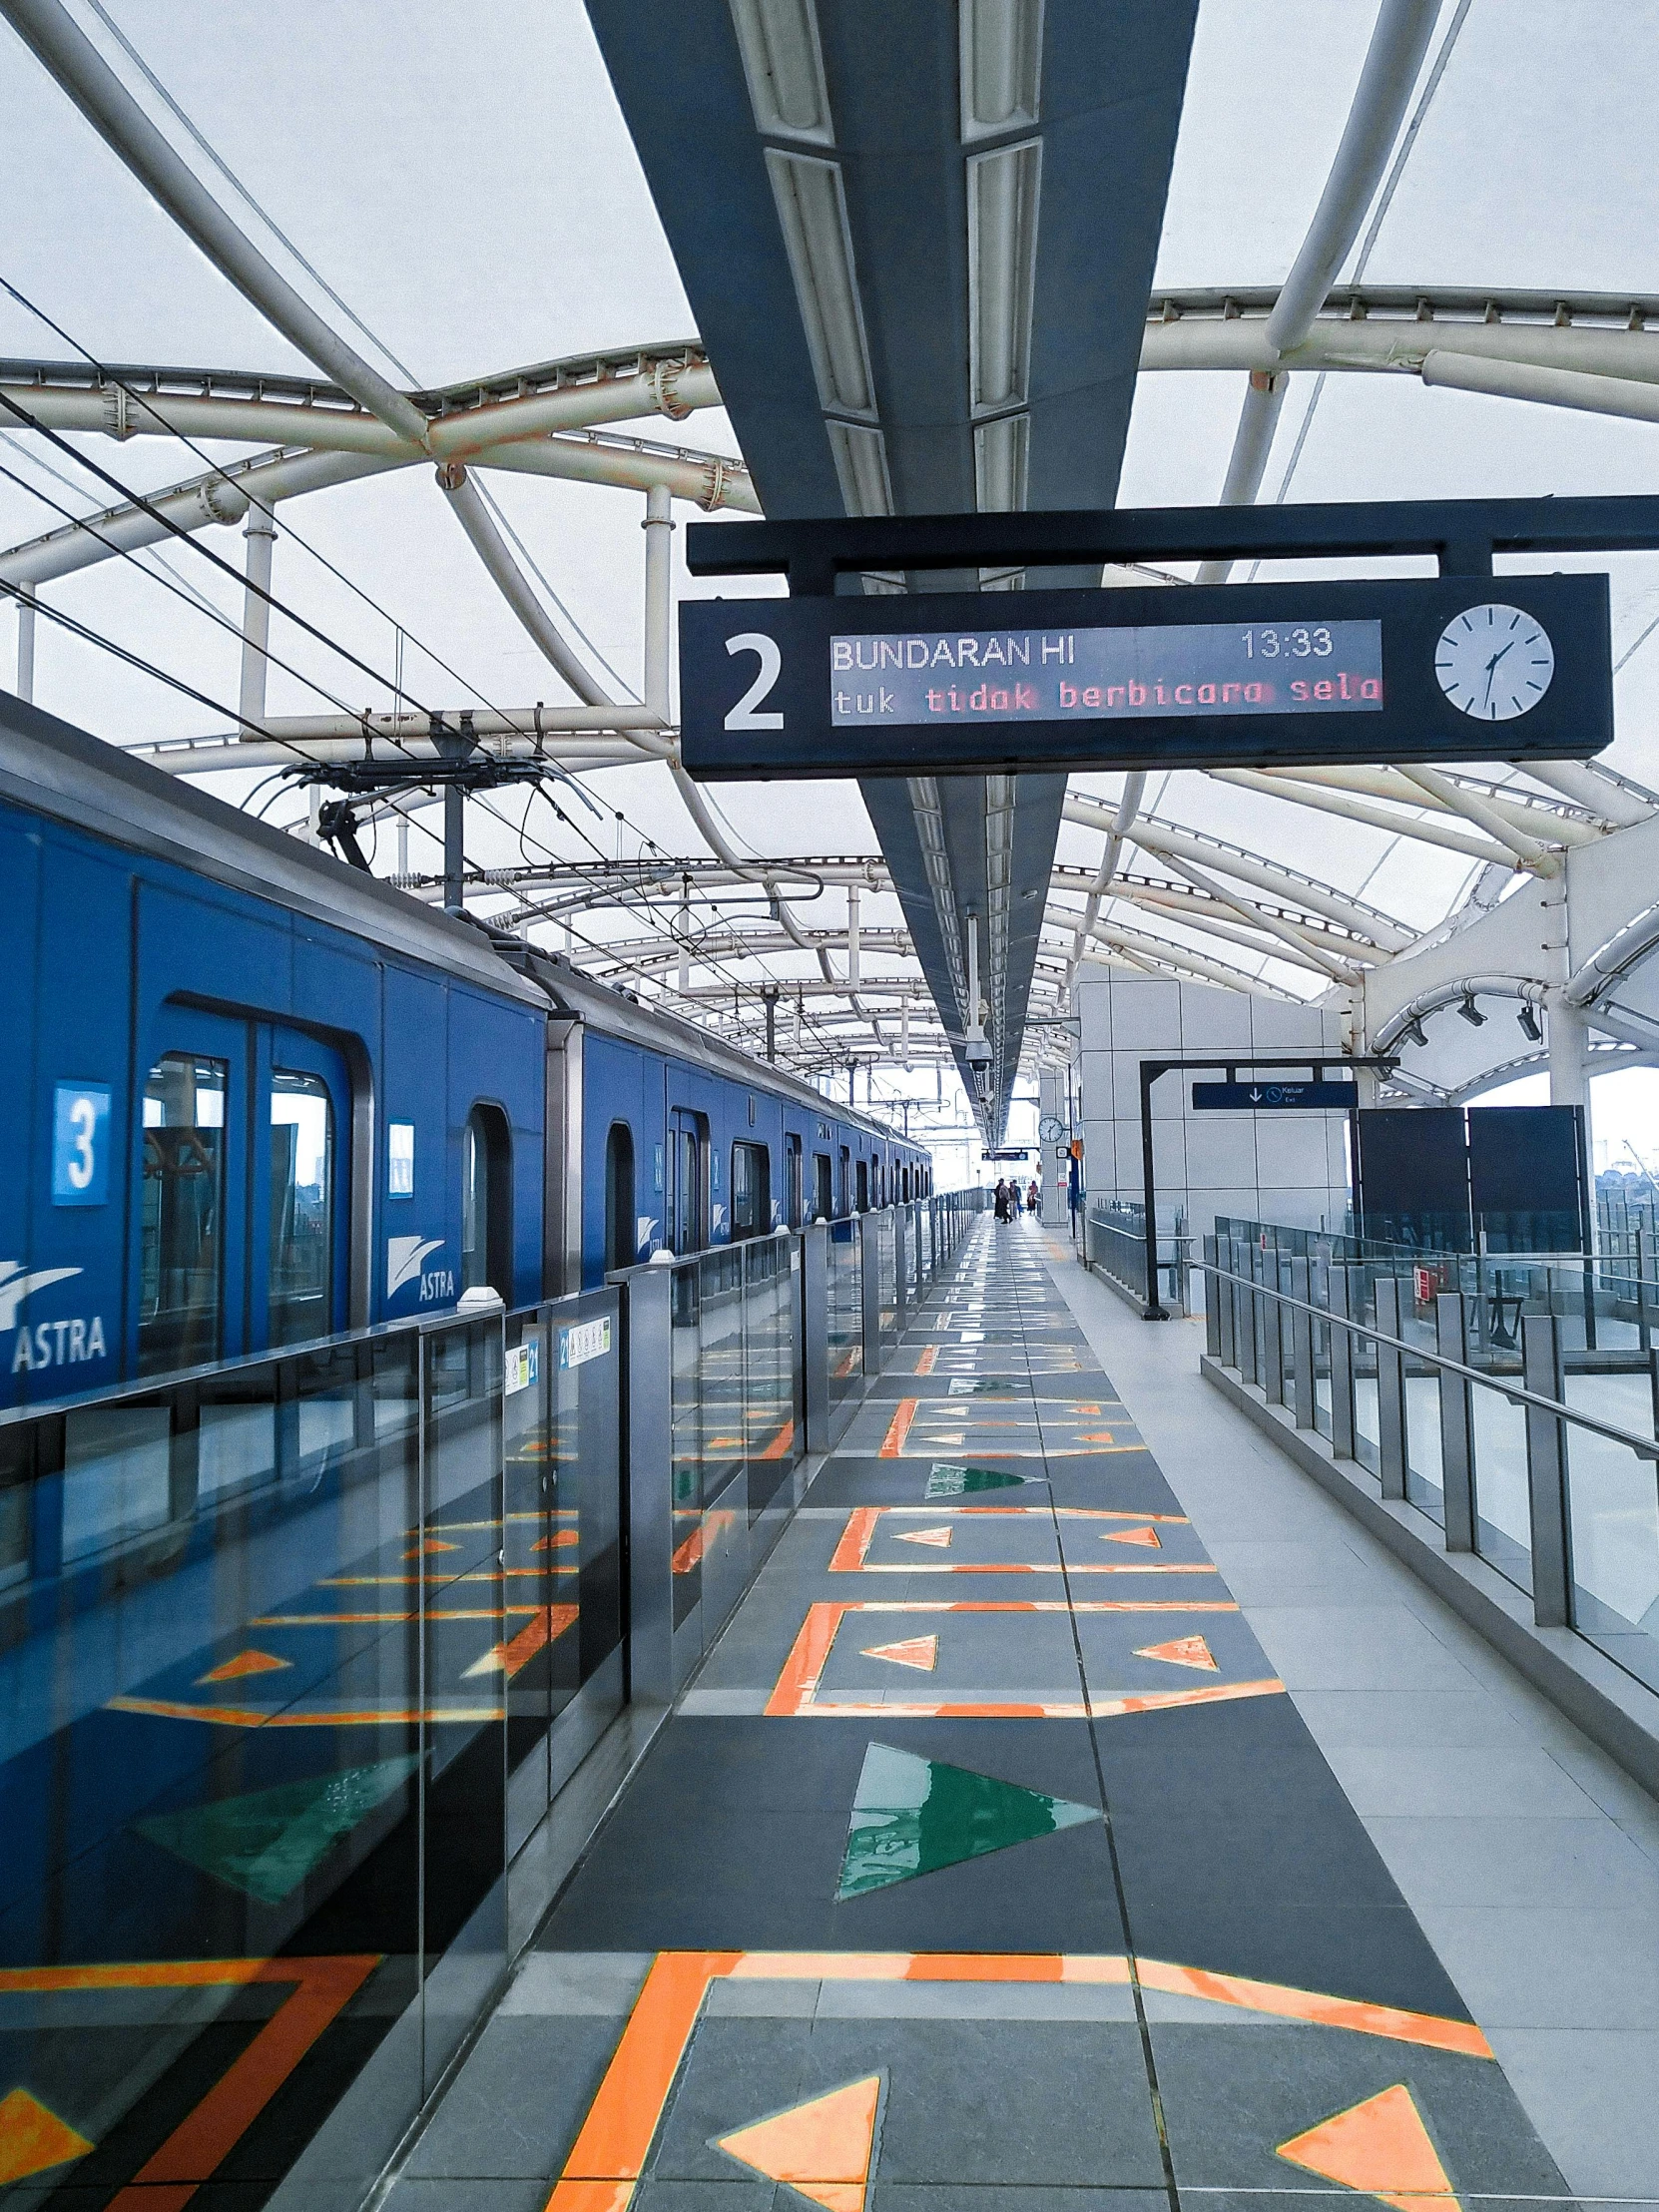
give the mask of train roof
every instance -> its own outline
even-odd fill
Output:
[[[0,797],[27,808],[308,917],[542,1011],[551,1004],[604,1031],[684,1058],[728,1077],[796,1100],[809,1109],[891,1142],[904,1142],[889,1126],[731,1046],[696,1025],[642,1004],[557,957],[438,910],[93,735],[0,691]]]

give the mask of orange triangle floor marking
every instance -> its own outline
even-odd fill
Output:
[[[227,1682],[288,1668],[293,1663],[251,1647],[197,1678],[197,1686]]]
[[[952,1540],[953,1528],[946,1526],[907,1532],[895,1532],[897,1540],[934,1548],[947,1548]]]
[[[539,1540],[531,1546],[532,1553],[579,1546],[580,1540],[580,1531],[574,1528],[560,1530]]]
[[[403,1554],[404,1559],[412,1559],[425,1555],[452,1552],[460,1549],[458,1545],[430,1536]]]
[[[715,2140],[715,2147],[769,2179],[789,2186],[828,2212],[864,2212],[882,2084],[882,2076],[876,2072]]]
[[[937,1634],[932,1634],[862,1649],[859,1655],[887,1661],[922,1671],[931,1671],[936,1667],[938,1644]]]
[[[1149,1526],[1114,1532],[1105,1532],[1101,1540],[1152,1548],[1161,1548],[1161,1542],[1155,1527]]]
[[[1390,2087],[1277,2147],[1278,2156],[1326,2179],[1370,2193],[1398,2212],[1425,2212],[1428,2204],[1457,2209],[1457,2200],[1408,2088],[1402,2083]]]
[[[1136,1647],[1135,1655],[1193,1668],[1219,1672],[1219,1667],[1203,1636],[1197,1634],[1145,1647]]]
[[[0,2102],[0,2187],[87,2155],[95,2146],[26,2090],[15,2086]]]

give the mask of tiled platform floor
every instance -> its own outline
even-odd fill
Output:
[[[1502,2207],[1576,2201],[1446,1963],[1469,1936],[1436,1946],[1389,1866],[1396,1853],[1361,1813],[1393,1768],[1316,1741],[1302,1703],[1348,1693],[1404,1709],[1449,1693],[1446,1647],[1413,1615],[1379,1634],[1364,1575],[1300,1541],[1273,1486],[1206,1543],[1227,1469],[1192,1518],[1118,1393],[1060,1285],[1038,1226],[976,1227],[587,1857],[392,2194],[398,2212],[491,2206],[491,2212],[671,2212],[817,2204],[831,2212],[1139,2212],[1188,2204],[1244,2212],[1351,2201]],[[1329,1623],[1298,1623],[1309,1590],[1348,1621],[1351,1686],[1330,1685]],[[1475,1863],[1441,1855],[1446,1904],[1481,1875]],[[1133,1390],[1149,1427],[1167,1408]]]

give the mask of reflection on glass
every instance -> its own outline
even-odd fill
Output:
[[[215,1361],[223,1356],[222,1235],[227,1068],[224,1062],[187,1055],[167,1055],[149,1072],[143,1100],[144,1145],[141,1214],[139,1365],[141,1373],[156,1373]]]
[[[1442,1382],[1437,1371],[1416,1374],[1407,1361],[1404,1387],[1405,1411],[1405,1491],[1407,1499],[1443,1526],[1444,1508],[1439,1390]],[[1445,1378],[1445,1387],[1455,1387],[1452,1378]]]
[[[270,1340],[275,1347],[325,1337],[332,1329],[333,1143],[331,1102],[325,1084],[316,1076],[278,1071],[273,1073],[271,1103]]]
[[[1508,1579],[1529,1592],[1532,1586],[1530,1513],[1524,1410],[1489,1387],[1477,1387],[1473,1393],[1475,1520],[1475,1549]]]
[[[1565,1424],[1573,1595],[1573,1626],[1650,1688],[1659,1689],[1659,1489],[1654,1462],[1615,1440]],[[1568,1393],[1582,1395],[1589,1378],[1574,1378]]]

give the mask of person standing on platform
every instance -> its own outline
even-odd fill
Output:
[[[1027,1192],[1027,1210],[1035,1218],[1039,1218],[1041,1210],[1041,1192],[1039,1180],[1033,1178],[1029,1184]]]
[[[1005,1179],[999,1177],[993,1196],[995,1219],[999,1224],[1006,1223],[1010,1218],[1009,1187]]]

